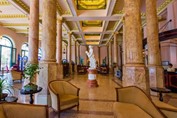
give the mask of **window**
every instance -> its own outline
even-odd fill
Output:
[[[22,57],[27,56],[28,57],[29,48],[27,43],[24,43],[21,48],[21,55]]]
[[[8,37],[6,36],[2,36],[0,39],[0,56],[1,54],[0,63],[0,70],[4,69],[7,70],[16,62],[16,57],[15,59],[16,54],[16,50],[17,49],[13,48],[13,44],[12,40]]]

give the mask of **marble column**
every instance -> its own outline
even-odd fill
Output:
[[[57,1],[55,0],[44,0],[42,1],[43,5],[42,19],[42,27],[43,31],[42,36],[42,50],[43,54],[42,55],[42,59],[40,63],[40,67],[41,67],[38,80],[37,81],[38,85],[42,87],[43,89],[39,94],[38,92],[38,96],[36,99],[38,104],[46,104],[50,105],[49,102],[48,87],[48,83],[53,80],[56,80],[57,76],[57,72],[56,53],[56,5]]]
[[[63,72],[62,57],[62,17],[59,17],[57,21],[58,21],[57,28],[57,58],[58,68],[57,75],[57,79],[63,79]]]
[[[77,72],[77,40],[76,40],[74,45],[75,49],[75,58],[74,56],[75,60],[75,72]]]
[[[78,43],[78,54],[77,52],[78,56],[78,65],[80,65],[80,45]]]
[[[100,61],[101,63],[100,59],[101,61],[100,54],[100,47],[98,47],[98,66],[102,65],[101,64]]]
[[[69,32],[68,33],[68,45],[67,49],[68,47],[67,54],[68,54],[67,57],[69,59],[67,59],[69,63],[69,73],[72,74],[73,74],[72,68],[72,64],[71,55],[72,57],[71,52],[71,42],[72,44],[71,39],[71,34],[73,33]]]
[[[118,32],[115,32],[114,35],[114,45],[113,43],[114,49],[114,58],[113,56],[114,60],[114,63],[116,63],[116,68],[118,65],[118,49],[117,38]]]
[[[123,22],[123,35],[122,48],[123,59],[121,60],[123,60],[122,64],[124,65],[126,62],[126,49],[125,36],[125,32],[124,19]]]
[[[158,29],[158,20],[157,16],[156,3],[158,1],[150,0],[146,0],[146,14],[147,32],[147,36],[148,54],[148,65],[149,71],[150,87],[164,87],[164,82],[163,84],[164,76],[163,69],[161,65],[161,60],[159,44]]]
[[[109,44],[109,71],[110,69],[109,73],[112,73],[113,69],[112,71],[113,67],[112,69],[112,41],[110,41]]]
[[[29,23],[29,35],[28,40],[29,48],[29,52],[28,59],[29,57],[29,62],[33,64],[37,64],[38,62],[38,54],[39,38],[39,0],[33,0],[31,1],[30,2],[30,11],[29,20],[30,18]]]
[[[149,87],[148,70],[145,66],[144,61],[143,63],[142,45],[142,32],[141,25],[140,6],[140,0],[127,0],[124,2],[125,22],[124,20],[125,32],[125,36],[126,49],[124,48],[125,50],[126,62],[123,68],[123,80],[122,82],[124,87],[127,86],[136,86],[140,88],[146,92],[148,95],[149,93]]]

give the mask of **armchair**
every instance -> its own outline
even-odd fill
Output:
[[[117,102],[115,102],[113,106],[114,114],[115,118],[166,118],[166,116],[157,108],[149,97],[140,89],[138,87],[130,86],[131,87],[117,88],[116,87],[117,98]]]
[[[165,103],[158,100],[151,100],[151,98],[146,95],[142,90],[137,87],[133,86],[129,86],[131,87],[120,88],[116,88],[117,98],[117,102],[114,103],[114,113],[115,117],[124,118],[162,118],[177,118],[177,108],[168,104]]]
[[[50,82],[49,83],[49,90],[51,98],[51,106],[57,113],[58,111],[58,117],[60,117],[60,112],[62,112],[63,111],[74,107],[77,106],[77,110],[79,110],[79,90],[81,90],[70,83],[66,81],[58,80],[54,80]]]
[[[12,80],[15,81],[16,80],[20,80],[22,83],[22,72],[14,70],[11,70],[10,72],[12,76]]]

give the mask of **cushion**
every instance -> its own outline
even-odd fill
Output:
[[[144,111],[139,107],[133,104],[127,103],[115,102],[113,106],[114,116],[115,114],[116,118],[152,118],[149,114]]]
[[[66,105],[79,102],[79,97],[74,95],[64,94],[65,95],[61,95],[60,98],[60,105],[63,106],[61,105]]]

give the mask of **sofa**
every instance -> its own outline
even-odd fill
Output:
[[[134,86],[130,86],[128,87],[120,88],[116,88],[117,98],[117,102],[114,103],[113,108],[115,118],[177,118],[177,108],[168,104],[165,103],[158,100],[153,100],[148,96],[146,95],[144,91],[143,91],[139,88]]]
[[[43,105],[32,105],[28,104],[16,103],[9,103],[3,102],[1,103],[0,104],[0,118],[48,118],[48,111],[47,106]]]

